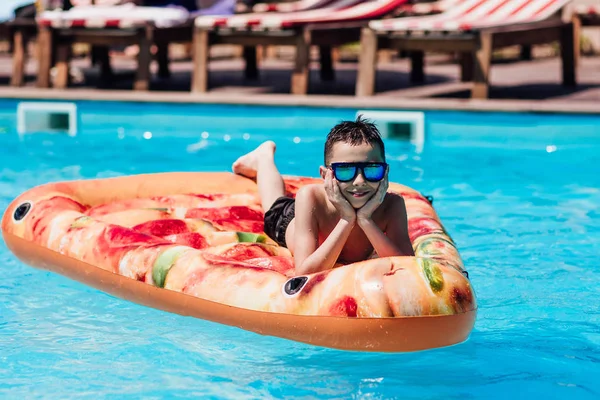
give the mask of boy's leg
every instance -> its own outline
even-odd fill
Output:
[[[285,195],[285,188],[283,179],[275,164],[274,157],[276,146],[274,142],[270,141],[266,141],[259,146],[254,150],[237,159],[232,166],[233,172],[250,178],[256,178],[259,194],[261,199],[262,207],[264,212],[268,211],[277,198]]]

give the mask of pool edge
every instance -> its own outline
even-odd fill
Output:
[[[475,111],[488,112],[492,111],[507,112],[590,114],[600,115],[600,107],[592,102],[565,100],[540,101],[536,100],[482,100],[460,99],[420,99],[412,98],[400,99],[381,97],[358,97],[325,95],[296,96],[284,94],[254,94],[246,96],[235,93],[220,93],[194,94],[186,92],[143,92],[115,90],[111,91],[84,89],[60,90],[32,88],[15,88],[5,87],[0,89],[0,98],[9,99],[45,99],[68,100],[117,101],[163,103],[262,105],[349,108],[371,108],[382,109]]]

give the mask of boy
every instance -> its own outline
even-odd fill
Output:
[[[379,257],[414,255],[408,232],[405,203],[401,196],[388,192],[388,166],[385,162],[385,151],[383,142],[375,125],[360,117],[355,121],[344,121],[334,127],[328,134],[325,145],[325,166],[320,166],[320,174],[325,184],[313,184],[302,187],[294,199],[285,196],[284,182],[274,162],[275,142],[269,141],[261,144],[258,148],[235,161],[232,168],[235,173],[256,179],[265,215],[265,233],[294,254],[296,275],[310,274],[333,268],[338,261],[343,264],[367,260],[375,250]]]

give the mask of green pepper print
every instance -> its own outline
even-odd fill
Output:
[[[178,259],[185,251],[190,250],[190,248],[186,246],[176,246],[168,249],[158,256],[155,261],[153,265],[152,272],[152,276],[155,286],[163,288],[165,283],[166,277],[169,271]]]
[[[265,243],[266,241],[266,236],[264,235],[254,233],[244,232],[236,232],[237,237],[239,242],[258,243]]]
[[[430,259],[424,258],[420,258],[419,261],[432,290],[435,292],[439,292],[443,289],[444,283],[443,275],[441,270],[435,261]]]

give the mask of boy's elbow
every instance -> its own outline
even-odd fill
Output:
[[[303,275],[307,274],[307,267],[306,258],[302,259],[302,261],[300,261],[296,256],[294,269],[296,277],[297,276],[299,275]]]
[[[313,260],[307,259],[295,266],[295,275],[306,275],[315,273],[320,272],[325,269],[321,264],[316,264]]]
[[[295,270],[295,274],[293,275],[297,276],[308,275],[308,271],[307,273],[303,268],[299,267],[296,267]]]
[[[302,263],[302,264],[296,266],[295,269],[295,274],[296,276],[301,275],[307,275],[318,271],[314,271],[312,267],[306,263]]]

